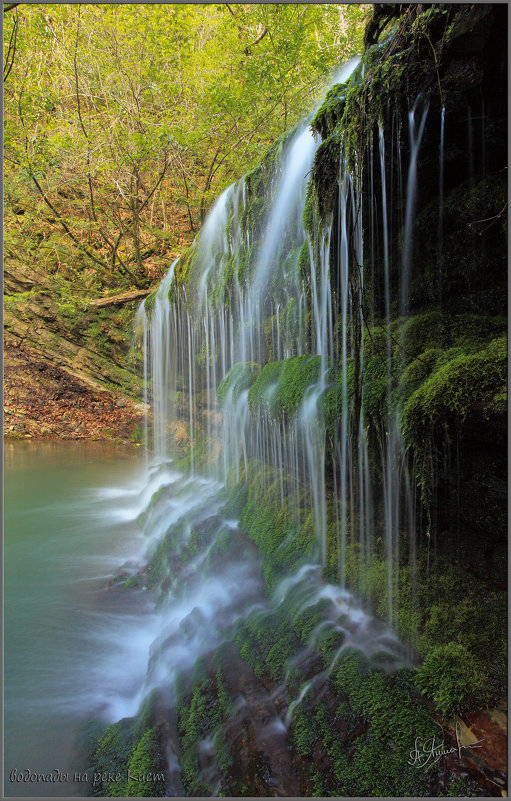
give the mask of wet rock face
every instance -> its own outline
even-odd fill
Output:
[[[427,115],[417,162],[418,186],[415,200],[418,225],[414,226],[412,249],[413,260],[409,304],[411,313],[440,304],[451,311],[471,308],[482,313],[506,314],[502,301],[506,274],[504,213],[506,202],[507,130],[507,80],[506,53],[507,9],[504,5],[446,6],[431,8],[412,6],[401,15],[397,36],[382,41],[372,56],[366,53],[366,77],[355,104],[340,125],[365,153],[361,167],[364,199],[363,219],[366,262],[370,249],[376,262],[363,272],[368,307],[373,303],[376,316],[384,315],[383,262],[384,231],[382,227],[379,125],[381,121],[386,157],[385,169],[388,198],[388,229],[391,277],[391,302],[397,317],[402,248],[407,197],[406,170],[410,153],[410,112],[414,112],[416,133],[424,108]],[[344,100],[339,99],[337,110],[318,114],[323,147],[332,149],[333,159],[325,171],[315,169],[319,200],[326,193],[334,194],[337,177],[339,126]],[[444,237],[445,256],[440,254],[439,238]],[[371,192],[379,201],[373,209]]]
[[[404,243],[408,240],[409,282],[408,313],[415,316],[434,311],[442,317],[446,332],[460,331],[459,345],[475,349],[470,320],[456,320],[456,315],[479,315],[481,321],[490,317],[500,318],[503,334],[506,328],[507,268],[507,8],[503,5],[411,7],[400,15],[400,29],[394,40],[382,39],[366,72],[377,76],[377,91],[359,94],[364,111],[353,127],[362,129],[366,155],[362,166],[364,245],[364,321],[386,320],[386,291],[390,291],[390,325],[403,314],[401,293],[404,270]],[[446,438],[432,445],[442,463],[433,479],[436,500],[431,511],[435,542],[449,559],[454,551],[465,568],[473,561],[481,563],[478,575],[501,582],[505,563],[506,465],[501,445],[505,438],[503,414],[488,411],[489,398],[482,395],[478,403],[472,404],[465,415],[454,412],[445,415]],[[414,224],[408,232],[405,225],[412,144],[425,113],[425,125],[417,156],[417,181]],[[442,351],[455,344],[438,335],[421,348],[419,342],[403,337],[401,356],[406,363],[406,350],[421,358],[428,345]],[[321,135],[334,141],[338,117],[330,113],[331,127]],[[390,278],[386,289],[384,249],[387,236]],[[386,228],[383,223],[382,199],[384,183],[387,197]],[[371,109],[377,104],[381,116],[371,121]],[[379,491],[378,467],[375,463],[375,494]],[[337,180],[334,168],[330,170],[331,183]],[[493,335],[481,333],[481,343]]]
[[[287,733],[281,723],[274,704],[267,695],[263,686],[250,672],[245,664],[241,662],[237,689],[243,692],[241,707],[225,728],[225,736],[233,761],[233,767],[230,772],[228,778],[232,794],[236,796],[245,785],[248,794],[258,796],[296,796],[300,794],[297,776],[287,745]]]

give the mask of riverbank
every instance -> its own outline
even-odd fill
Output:
[[[4,342],[4,436],[8,438],[25,439],[102,440],[136,444],[140,441],[144,409],[143,405],[124,395],[110,391],[91,379],[76,376],[36,354],[22,342],[6,335]]]

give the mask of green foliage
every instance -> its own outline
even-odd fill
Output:
[[[461,643],[450,643],[433,648],[427,655],[417,674],[417,684],[425,694],[432,698],[439,712],[444,715],[453,715],[484,705],[488,699],[488,677],[479,661]]]
[[[330,70],[342,59],[360,50],[365,9],[361,6],[335,6],[236,5],[233,12],[223,5],[163,4],[140,6],[72,7],[39,5],[20,7],[6,17],[5,56],[15,19],[18,24],[16,54],[5,93],[6,211],[10,220],[44,230],[38,261],[52,271],[80,263],[82,269],[96,271],[99,281],[111,286],[124,282],[146,285],[155,268],[160,274],[177,249],[189,242],[215,196],[233,180],[257,162],[273,140],[297,122],[310,107]]]

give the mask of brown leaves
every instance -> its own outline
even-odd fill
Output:
[[[91,391],[84,383],[55,366],[44,362],[26,349],[15,345],[14,341],[6,340],[4,359],[4,432],[6,436],[72,439],[118,439],[129,441],[137,424],[142,420],[141,412],[133,401],[124,397],[120,398],[108,391]]]

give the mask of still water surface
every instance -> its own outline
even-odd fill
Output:
[[[138,496],[145,471],[141,454],[101,443],[45,442],[9,442],[5,444],[4,570],[5,766],[5,796],[78,796],[86,794],[85,785],[72,781],[75,771],[87,771],[83,751],[76,742],[82,724],[92,717],[114,720],[126,713],[122,700],[133,695],[145,675],[151,637],[151,611],[141,592],[128,593],[121,605],[105,592],[109,580],[132,554],[144,551],[144,537],[136,522],[136,508],[126,501]],[[10,782],[11,771],[45,772],[56,770],[69,774],[70,781],[55,784]]]

